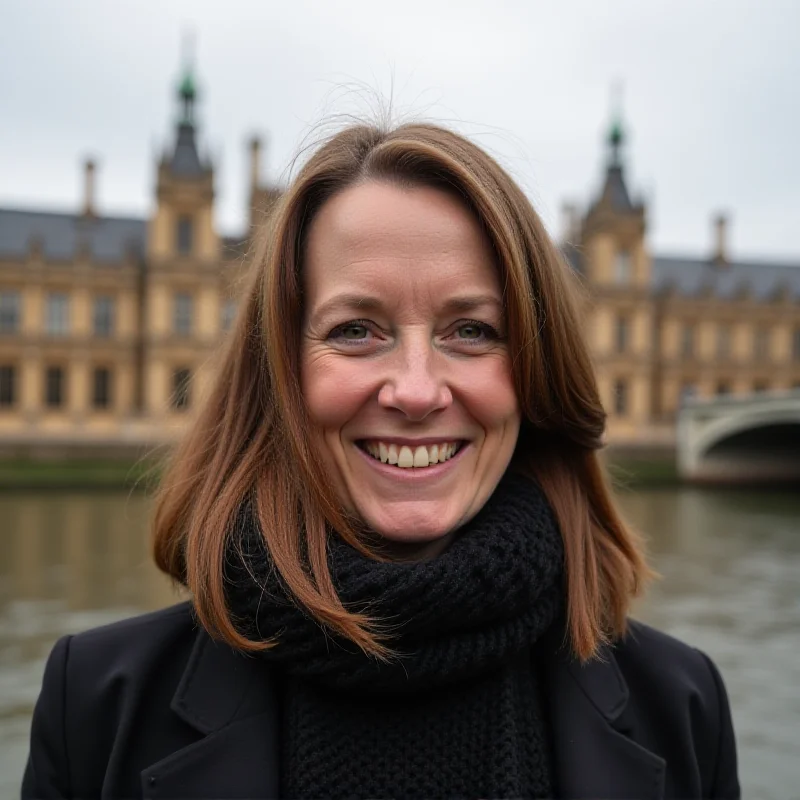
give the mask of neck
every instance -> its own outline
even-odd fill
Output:
[[[379,536],[376,541],[370,543],[376,553],[391,561],[400,562],[424,562],[432,560],[446,551],[458,535],[458,531],[454,530],[434,540],[413,542],[390,540]]]

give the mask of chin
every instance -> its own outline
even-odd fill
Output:
[[[433,542],[445,537],[457,527],[456,521],[448,525],[437,524],[432,522],[430,513],[420,514],[419,519],[414,519],[414,515],[406,515],[401,524],[398,520],[391,520],[380,514],[363,514],[362,518],[369,528],[385,540],[398,543],[419,544]]]

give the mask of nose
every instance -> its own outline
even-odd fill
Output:
[[[435,411],[443,410],[453,403],[452,394],[445,378],[443,365],[439,362],[443,357],[434,350],[430,343],[417,340],[400,346],[393,355],[386,375],[378,395],[378,402],[381,407],[401,411],[408,420],[417,422],[423,420]]]

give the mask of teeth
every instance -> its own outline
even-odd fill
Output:
[[[413,449],[408,446],[402,446],[398,449],[397,445],[372,440],[364,443],[364,449],[375,459],[404,469],[413,468],[423,468],[447,461],[455,454],[458,444],[454,442],[435,444],[428,446],[419,446]]]
[[[413,466],[413,455],[411,449],[407,446],[403,446],[400,448],[397,466],[401,468],[408,468]]]
[[[427,447],[423,446],[415,448],[413,459],[413,466],[417,468],[429,466],[429,459]]]

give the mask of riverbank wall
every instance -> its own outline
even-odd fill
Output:
[[[19,490],[53,490],[60,489],[81,490],[124,489],[142,491],[152,490],[157,485],[167,451],[163,448],[141,447],[134,450],[110,449],[104,452],[94,450],[62,452],[56,449],[45,449],[24,454],[0,453],[0,491]],[[615,487],[622,489],[640,486],[673,486],[679,483],[674,448],[629,448],[609,448],[601,453]]]

